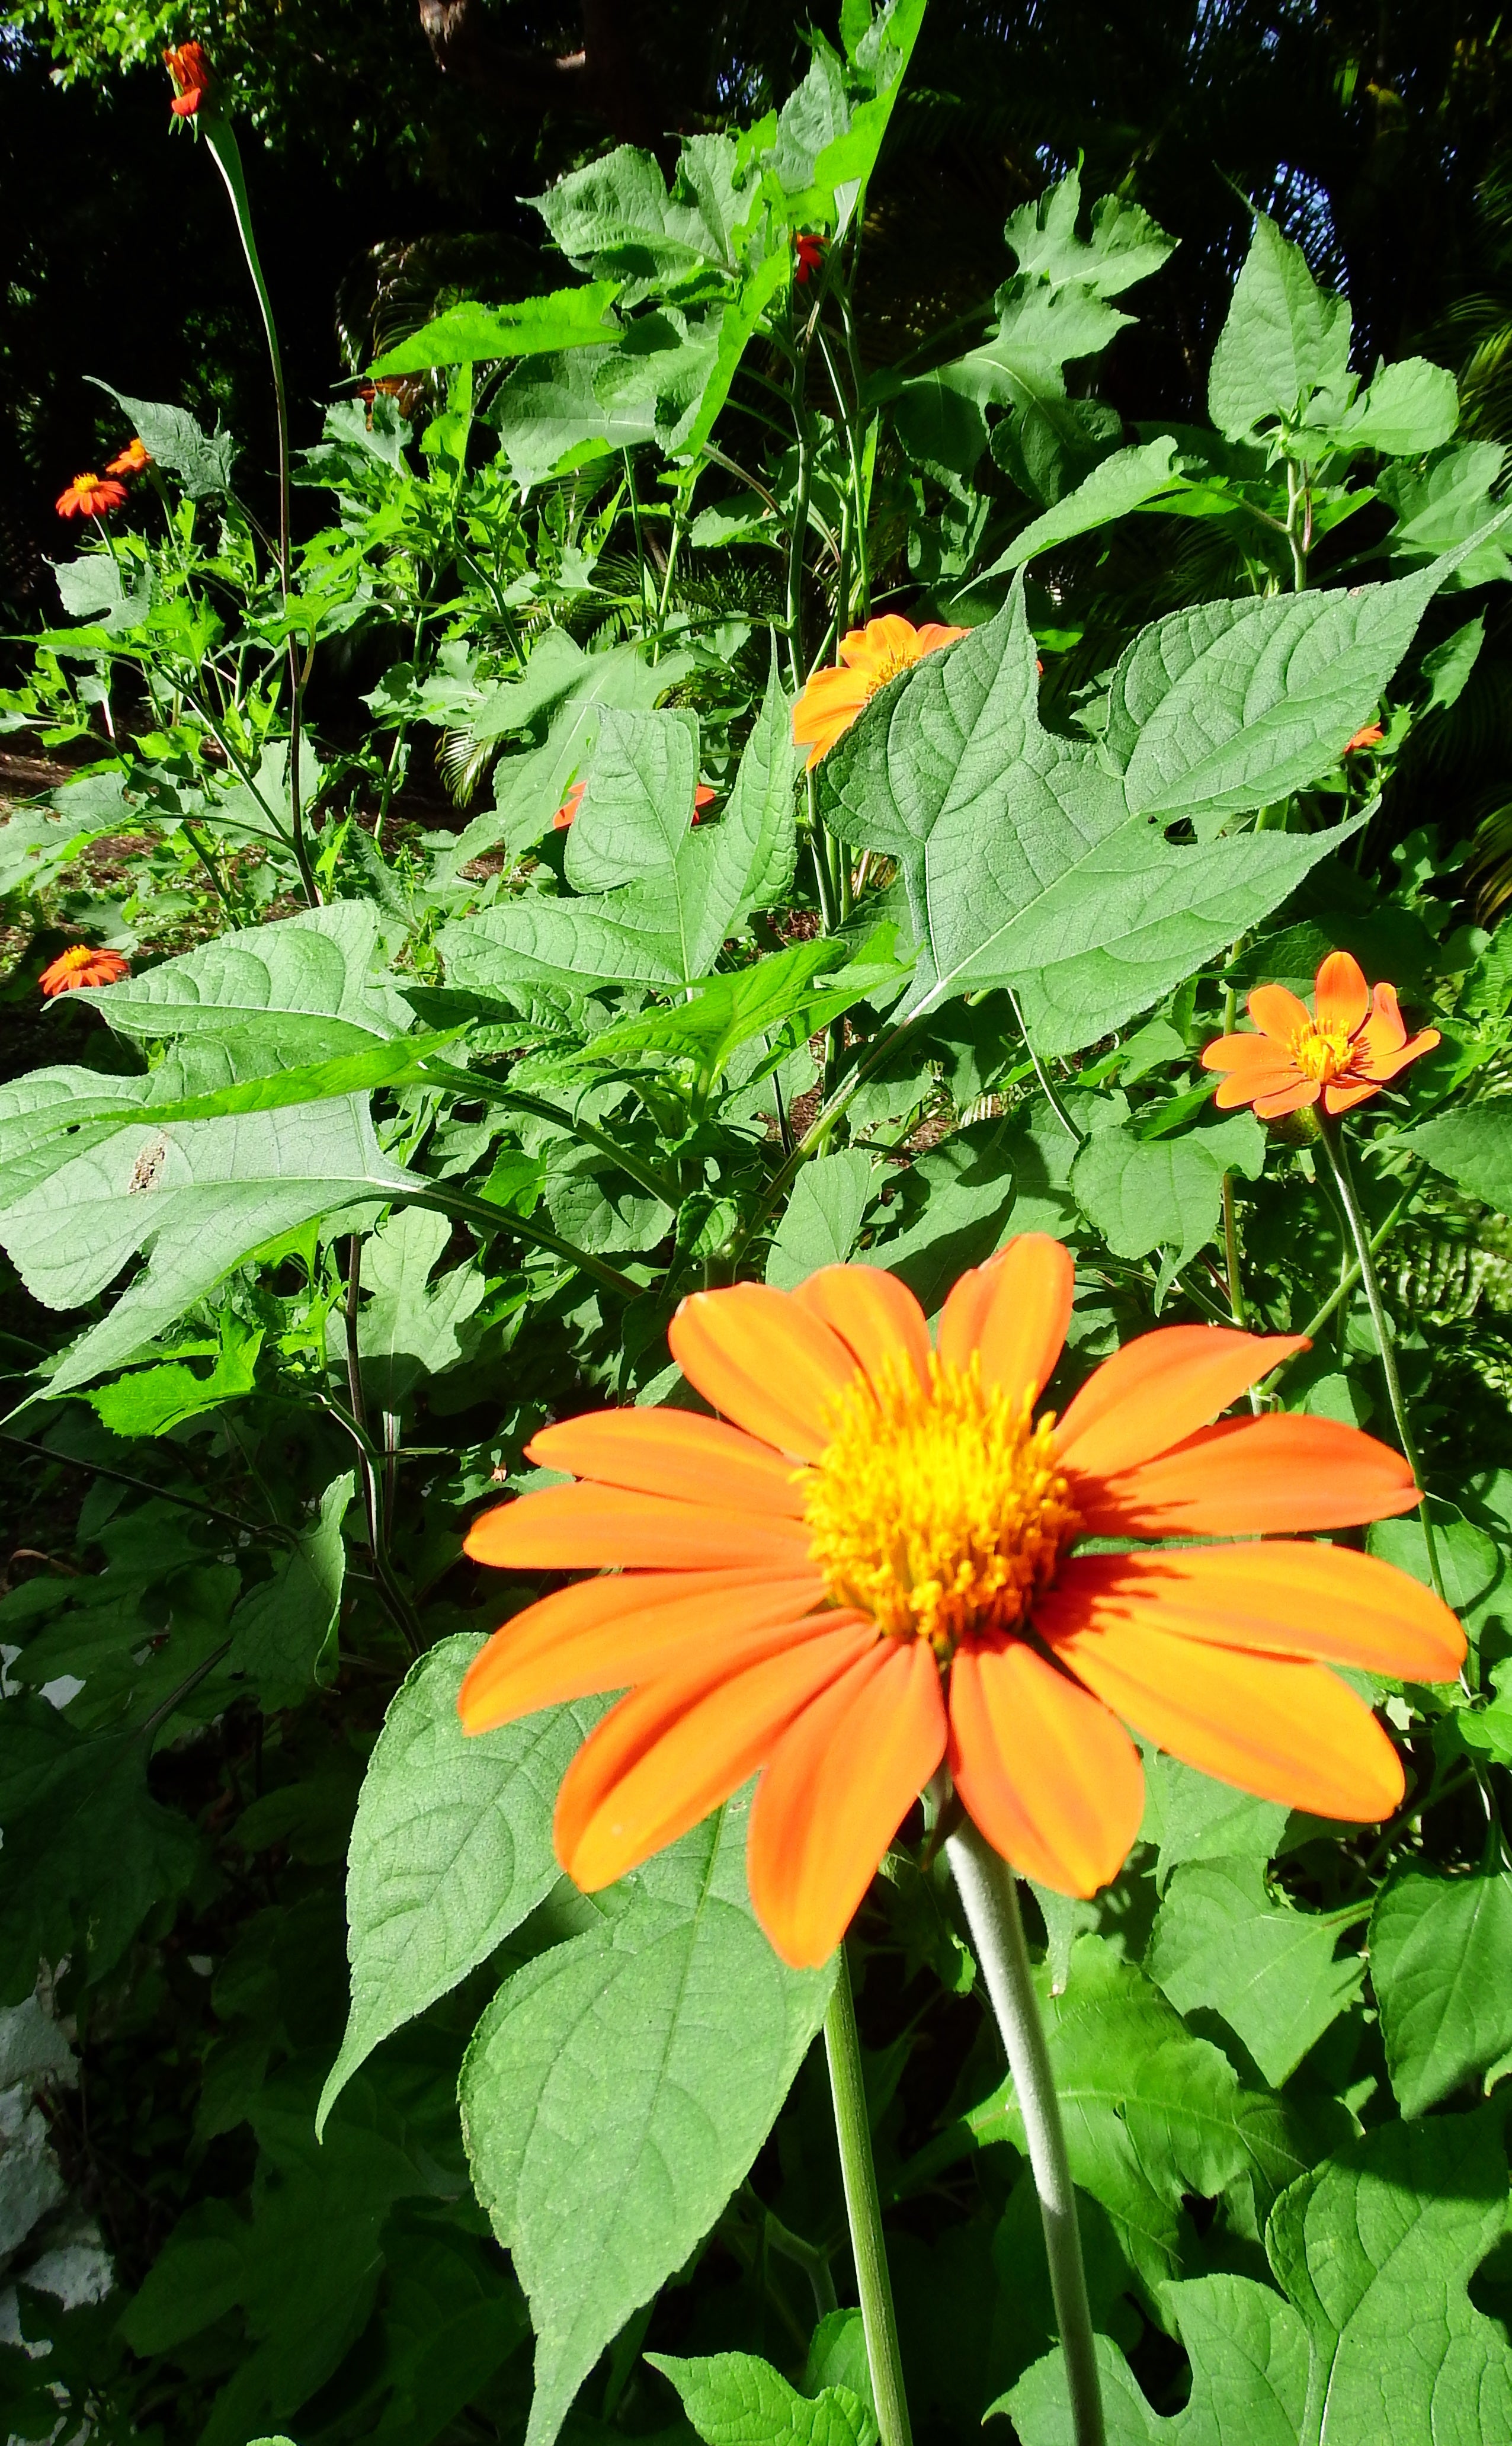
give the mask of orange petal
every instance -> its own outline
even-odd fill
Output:
[[[746,1853],[752,1906],[777,1952],[793,1966],[816,1967],[828,1960],[844,1935],[895,1832],[945,1753],[946,1723],[938,1666],[927,1641],[883,1639],[796,1719],[775,1746],[753,1804]]]
[[[1279,1099],[1287,1108],[1315,1100],[1317,1089],[1312,1082],[1304,1081],[1293,1065],[1281,1064],[1263,1071],[1257,1068],[1237,1072],[1224,1079],[1213,1099],[1217,1109],[1227,1110],[1253,1103],[1258,1111],[1267,1110]]]
[[[1317,1531],[1355,1525],[1412,1509],[1420,1497],[1403,1457],[1354,1428],[1325,1418],[1293,1413],[1223,1421],[1149,1460],[1087,1483],[1074,1478],[1072,1493],[1088,1535],[1163,1537],[1192,1535],[1246,1536]]]
[[[575,1571],[619,1567],[712,1569],[756,1567],[800,1573],[809,1560],[810,1533],[804,1523],[731,1505],[717,1507],[588,1483],[574,1483],[530,1494],[482,1514],[468,1530],[463,1549],[473,1559],[495,1567]]]
[[[1247,1008],[1257,1026],[1273,1039],[1287,1046],[1297,1030],[1311,1027],[1311,1017],[1302,1002],[1286,988],[1277,984],[1267,984],[1256,988],[1247,998]]]
[[[559,1790],[553,1827],[556,1857],[585,1891],[609,1884],[679,1837],[727,1798],[770,1755],[778,1737],[807,1704],[877,1642],[874,1625],[858,1614],[828,1613],[808,1624],[768,1633],[769,1653],[753,1656],[756,1639],[733,1660],[735,1670],[708,1663],[660,1677],[618,1703],[578,1752]]]
[[[928,1388],[930,1346],[928,1327],[917,1298],[897,1277],[875,1266],[840,1264],[822,1269],[797,1287],[791,1296],[803,1310],[818,1318],[838,1336],[859,1366],[880,1390],[889,1369],[910,1368],[921,1386]]]
[[[1000,1388],[1015,1400],[1026,1393],[1031,1402],[1036,1400],[1059,1358],[1071,1314],[1074,1285],[1074,1264],[1065,1246],[1046,1233],[1018,1234],[981,1268],[971,1270],[958,1280],[945,1303],[940,1322],[939,1349],[941,1360],[964,1370],[978,1352],[983,1386]]]
[[[1098,1701],[1020,1642],[999,1650],[962,1648],[953,1660],[950,1687],[950,1772],[968,1813],[989,1841],[1022,1874],[1065,1894],[1091,1895],[1117,1875],[1138,1834],[1144,1804],[1144,1778],[1138,1754],[1123,1728]]]
[[[803,1499],[791,1464],[738,1429],[692,1412],[659,1406],[594,1412],[541,1429],[525,1450],[534,1463],[616,1487],[700,1501],[713,1497],[722,1506],[799,1517]]]
[[[1368,1080],[1354,1084],[1345,1084],[1337,1082],[1330,1082],[1323,1088],[1322,1097],[1325,1111],[1332,1116],[1346,1111],[1381,1092],[1378,1082]]]
[[[1277,1092],[1257,1094],[1254,1106],[1258,1116],[1268,1119],[1275,1119],[1316,1102],[1320,1093],[1319,1083],[1297,1074],[1297,1082]]]
[[[1327,1668],[1317,1664],[1247,1654],[1140,1626],[1139,1629],[1078,1629],[1054,1640],[1055,1651],[1094,1694],[1150,1740],[1204,1773],[1261,1797],[1325,1816],[1372,1822],[1388,1816],[1400,1802],[1405,1785],[1401,1764],[1389,1739],[1364,1703]]]
[[[810,1460],[818,1458],[829,1444],[833,1405],[856,1379],[856,1362],[837,1335],[788,1295],[769,1286],[747,1283],[716,1291],[696,1293],[682,1302],[668,1331],[669,1348],[683,1373],[711,1404],[741,1427],[781,1450]]]
[[[824,1588],[817,1576],[783,1577],[737,1571],[603,1575],[554,1592],[514,1616],[494,1635],[470,1665],[459,1691],[458,1709],[465,1732],[479,1733],[548,1706],[596,1692],[627,1688],[716,1653],[724,1658],[729,1644],[774,1624],[797,1622],[823,1602]]]
[[[1316,974],[1314,1001],[1316,1023],[1321,1030],[1340,1029],[1348,1037],[1365,1022],[1372,1009],[1372,994],[1357,961],[1348,951],[1335,951],[1325,958]]]
[[[924,623],[918,630],[918,641],[921,657],[935,652],[971,633],[968,628],[947,626],[940,623]]]
[[[1370,1014],[1358,1032],[1353,1056],[1354,1062],[1366,1063],[1380,1056],[1399,1049],[1406,1042],[1407,1031],[1401,1016],[1395,989],[1389,982],[1376,986]]]
[[[1409,1064],[1435,1047],[1441,1041],[1440,1031],[1430,1027],[1421,1030],[1409,1041],[1394,1050],[1372,1056],[1368,1062],[1361,1062],[1358,1066],[1375,1080],[1385,1081],[1394,1077]]]
[[[1207,1069],[1235,1070],[1267,1069],[1279,1066],[1290,1070],[1294,1066],[1278,1046],[1274,1038],[1258,1031],[1232,1034],[1210,1042],[1203,1050],[1201,1065]]]
[[[889,613],[868,621],[864,629],[849,630],[838,647],[838,660],[853,670],[865,673],[873,688],[891,671],[920,659],[919,630],[903,616]]]
[[[1158,1328],[1128,1342],[1098,1367],[1070,1403],[1059,1422],[1055,1441],[1062,1462],[1080,1478],[1100,1477],[1128,1468],[1186,1439],[1286,1357],[1309,1346],[1304,1336],[1257,1336],[1235,1328],[1198,1325]]]
[[[1318,1660],[1430,1684],[1454,1679],[1465,1656],[1465,1636],[1453,1613],[1424,1585],[1382,1560],[1342,1548],[1288,1539],[1073,1559],[1061,1569],[1055,1587],[1036,1609],[1036,1628],[1053,1641],[1059,1624],[1142,1633],[1146,1626],[1212,1645]]]

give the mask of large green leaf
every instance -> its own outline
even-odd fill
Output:
[[[973,587],[1023,565],[1040,552],[1110,523],[1177,487],[1180,480],[1173,466],[1178,444],[1167,437],[1112,453],[1050,509],[1024,527],[999,559],[970,581]]]
[[[484,1299],[486,1277],[476,1262],[468,1261],[450,1270],[433,1284],[429,1278],[450,1241],[453,1226],[445,1215],[410,1205],[393,1212],[363,1245],[361,1281],[366,1299],[358,1321],[358,1344],[364,1392],[374,1409],[394,1412],[423,1380],[439,1375],[464,1355],[457,1332]]]
[[[1094,748],[1045,731],[1038,719],[1035,644],[1017,584],[1002,612],[948,651],[932,655],[881,693],[820,767],[825,814],[841,837],[903,861],[921,943],[926,946],[909,1007],[924,1010],[968,988],[1012,983],[1036,1040],[1052,1050],[1074,1050],[1125,1022],[1267,914],[1342,837],[1263,833],[1180,846],[1147,811],[1132,812],[1123,782]],[[1314,770],[1343,751],[1346,728],[1317,739]],[[1258,757],[1248,804],[1260,804],[1270,784]],[[1246,717],[1242,690],[1231,720],[1241,730]]]
[[[1223,1178],[1230,1171],[1257,1179],[1264,1168],[1265,1134],[1248,1113],[1166,1138],[1140,1139],[1129,1128],[1116,1126],[1097,1131],[1086,1140],[1072,1169],[1071,1185],[1082,1210],[1116,1255],[1139,1259],[1159,1247],[1170,1250],[1173,1266],[1181,1269],[1212,1238],[1218,1223]]]
[[[1075,283],[1097,296],[1115,295],[1159,270],[1177,244],[1140,207],[1111,196],[1102,197],[1092,210],[1091,241],[1083,240],[1075,230],[1081,208],[1080,168],[1073,170],[1034,202],[1022,206],[1008,218],[1003,235],[1016,255],[1019,273],[1042,281],[1054,289]]]
[[[849,1148],[812,1159],[798,1173],[791,1197],[773,1238],[766,1264],[765,1280],[780,1289],[791,1289],[821,1267],[845,1262],[851,1253],[873,1186],[872,1158],[862,1149]]]
[[[478,2026],[462,2069],[463,2123],[476,2184],[530,2299],[537,2336],[536,2382],[527,2446],[551,2446],[584,2376],[627,2318],[689,2256],[750,2166],[822,2021],[833,1974],[787,1970],[755,1923],[744,1888],[744,1803],[733,1802],[615,1890],[616,1910],[597,1928],[550,1950],[509,1979]]]
[[[1512,1103],[1511,1100],[1466,1106],[1442,1115],[1405,1133],[1400,1141],[1471,1195],[1505,1214],[1512,1214]]]
[[[345,1566],[343,1522],[355,1492],[354,1475],[347,1471],[324,1490],[315,1524],[304,1531],[279,1562],[271,1580],[252,1589],[241,1600],[232,1617],[228,1671],[244,1674],[255,1688],[265,1713],[298,1704],[314,1682],[328,1684],[335,1676],[337,1630]]]
[[[605,281],[493,308],[467,301],[445,310],[377,360],[371,370],[374,377],[386,378],[457,364],[553,353],[587,346],[603,346],[611,335],[607,313],[618,294],[620,284]]]
[[[1208,408],[1216,426],[1229,440],[1241,441],[1279,416],[1296,423],[1311,406],[1317,423],[1336,423],[1348,407],[1355,385],[1348,367],[1352,319],[1348,300],[1317,287],[1301,248],[1283,238],[1268,215],[1256,215],[1254,237],[1214,352],[1208,386]]]
[[[1341,1916],[1298,1911],[1271,1897],[1260,1861],[1235,1858],[1178,1867],[1168,1886],[1146,1956],[1146,1968],[1181,2013],[1210,2007],[1240,2036],[1267,2081],[1279,2088],[1323,2032],[1358,1993],[1364,1979],[1364,1959],[1359,1953],[1335,1961]]]
[[[232,1036],[247,1029],[278,1050],[283,1061],[326,1061],[343,1051],[360,1051],[404,1032],[412,1020],[408,1007],[393,987],[375,975],[378,919],[370,902],[335,902],[274,923],[229,934],[110,987],[85,989],[79,998],[95,1003],[117,1032],[145,1039],[195,1034]]]
[[[581,1701],[472,1738],[463,1734],[456,1705],[462,1677],[483,1642],[463,1634],[442,1641],[416,1663],[391,1703],[364,1781],[346,1863],[351,2008],[341,2050],[323,2089],[317,2120],[321,2127],[348,2079],[383,2040],[445,1994],[498,1947],[549,1892],[558,1877],[550,1824],[557,1787],[573,1753],[602,1711],[602,1701]]]
[[[1191,2394],[1183,2411],[1168,2418],[1154,2414],[1118,2347],[1103,2335],[1096,2339],[1108,2446],[1296,2446],[1306,2407],[1309,2363],[1306,2330],[1294,2308],[1271,2288],[1242,2277],[1221,2274],[1167,2286],[1161,2298],[1191,2361]],[[1028,2370],[999,2407],[1010,2413],[1022,2446],[1076,2446],[1061,2353],[1057,2349]]]
[[[1367,449],[1385,455],[1415,458],[1450,441],[1460,419],[1457,385],[1449,369],[1415,356],[1385,366],[1328,437],[1341,448],[1353,451]]]
[[[1385,2125],[1301,2177],[1276,2204],[1265,2237],[1272,2267],[1307,2327],[1314,2356],[1299,2446],[1478,2446],[1512,2434],[1512,2354],[1503,2328],[1472,2306],[1465,2285],[1506,2224],[1507,2173],[1502,2133],[1506,2108],[1495,2105],[1475,2115]]]
[[[140,438],[154,461],[177,479],[190,498],[196,499],[227,493],[236,446],[231,435],[218,431],[208,435],[187,411],[169,405],[141,401],[121,393],[99,377],[85,377],[116,401],[134,433]]]
[[[1102,1938],[1084,1934],[1072,1948],[1070,1977],[1062,1992],[1054,1992],[1048,1963],[1035,1971],[1074,2181],[1106,2208],[1131,2265],[1154,2287],[1179,2272],[1179,2211],[1184,2196],[1215,2197],[1239,2180],[1252,2181],[1263,2205],[1301,2166],[1272,2099],[1242,2089],[1233,2068],[1216,2047],[1191,2035],[1161,1991],[1135,1966],[1120,1961]],[[1001,2138],[1025,2148],[1023,2121],[1010,2078],[966,2118],[980,2146]]]
[[[1404,2116],[1419,2116],[1512,2049],[1512,1874],[1502,1872],[1446,1877],[1407,1869],[1392,1877],[1377,1898],[1370,1929],[1370,1968],[1380,2014],[1390,2077]]]
[[[867,2404],[848,2386],[825,2386],[812,2397],[800,2393],[769,2363],[751,2354],[728,2352],[699,2359],[680,2359],[650,2353],[645,2359],[675,2385],[690,2423],[706,2446],[875,2446],[878,2426]]]

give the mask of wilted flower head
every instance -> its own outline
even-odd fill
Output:
[[[792,237],[795,256],[794,278],[796,285],[805,286],[812,275],[822,268],[827,241],[820,234],[795,232]]]
[[[140,438],[135,435],[130,442],[106,466],[106,474],[113,477],[132,476],[141,472],[152,463],[151,457]]]
[[[56,510],[64,518],[84,516],[101,517],[122,506],[127,499],[124,487],[119,482],[87,471],[78,475],[57,499]]]
[[[114,951],[82,943],[71,945],[41,973],[38,982],[43,996],[50,998],[74,989],[111,985],[128,973],[129,962]]]
[[[212,68],[202,46],[196,41],[164,50],[163,59],[176,86],[176,97],[171,105],[173,115],[183,118],[195,117],[209,93],[214,81]]]

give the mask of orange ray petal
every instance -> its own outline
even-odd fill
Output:
[[[1320,1092],[1319,1082],[1298,1076],[1297,1082],[1275,1093],[1259,1093],[1255,1099],[1255,1110],[1260,1118],[1274,1119],[1317,1102]]]
[[[1376,986],[1371,1011],[1356,1037],[1353,1059],[1363,1065],[1380,1056],[1399,1049],[1406,1043],[1407,1031],[1401,1014],[1394,987],[1387,982]]]
[[[1357,961],[1348,951],[1335,951],[1327,956],[1318,969],[1315,983],[1314,1007],[1317,1027],[1327,1030],[1339,1029],[1351,1036],[1365,1021],[1372,1010],[1372,994]]]
[[[1400,1760],[1379,1723],[1354,1693],[1321,1665],[1234,1651],[1142,1626],[1137,1629],[1078,1629],[1054,1641],[1055,1652],[1098,1698],[1149,1740],[1194,1768],[1259,1797],[1324,1816],[1373,1822],[1389,1816],[1401,1800],[1405,1782]]]
[[[838,647],[839,660],[854,671],[865,673],[873,688],[884,676],[920,658],[920,632],[903,615],[887,614],[869,620],[864,628],[849,631]]]
[[[1262,1032],[1256,1031],[1231,1034],[1212,1041],[1204,1047],[1201,1057],[1201,1065],[1207,1069],[1244,1070],[1279,1067],[1290,1070],[1296,1067],[1274,1038]]]
[[[775,1447],[809,1460],[817,1459],[830,1442],[832,1407],[856,1378],[856,1363],[846,1346],[825,1324],[786,1294],[769,1286],[745,1283],[717,1291],[695,1293],[681,1303],[667,1334],[672,1356],[696,1388],[729,1420]]]
[[[1372,1055],[1368,1063],[1362,1062],[1359,1066],[1367,1070],[1372,1079],[1385,1081],[1394,1077],[1409,1063],[1435,1047],[1441,1041],[1440,1031],[1430,1027],[1419,1031],[1409,1041],[1392,1051]]]
[[[1117,1875],[1138,1833],[1144,1806],[1144,1778],[1138,1754],[1123,1728],[1098,1700],[1017,1641],[1001,1650],[962,1648],[952,1662],[950,1688],[950,1771],[966,1810],[989,1841],[1021,1873],[1062,1893],[1090,1896]]]
[[[692,1412],[663,1406],[593,1412],[540,1430],[525,1450],[534,1463],[616,1487],[700,1502],[712,1497],[726,1507],[800,1516],[803,1498],[791,1464],[738,1429]]]
[[[883,1640],[794,1721],[775,1747],[752,1806],[746,1867],[753,1908],[778,1953],[793,1966],[817,1967],[829,1959],[845,1933],[898,1826],[944,1755],[947,1729],[937,1664],[927,1642]]]
[[[1063,1566],[1055,1588],[1036,1609],[1036,1628],[1053,1643],[1063,1626],[1142,1633],[1147,1623],[1165,1633],[1225,1646],[1327,1662],[1430,1684],[1454,1679],[1465,1655],[1465,1634],[1448,1608],[1417,1580],[1377,1558],[1337,1547],[1288,1540],[1268,1540],[1241,1545],[1077,1557]]]
[[[463,1549],[473,1559],[495,1567],[575,1571],[615,1568],[725,1569],[754,1566],[801,1573],[809,1559],[810,1533],[804,1523],[769,1514],[756,1515],[735,1505],[718,1507],[587,1483],[575,1483],[532,1493],[482,1514],[468,1530]]]
[[[728,1644],[774,1624],[797,1622],[823,1602],[824,1588],[817,1575],[792,1577],[714,1571],[606,1575],[553,1592],[505,1623],[479,1652],[464,1676],[457,1705],[465,1731],[479,1733],[551,1705],[592,1693],[626,1688],[716,1653],[724,1658]]]
[[[1288,1045],[1297,1030],[1310,1028],[1313,1021],[1304,1004],[1287,988],[1278,984],[1265,984],[1256,988],[1247,997],[1247,1008],[1257,1026],[1267,1035],[1283,1045]]]
[[[885,1377],[887,1362],[910,1367],[920,1386],[928,1387],[930,1345],[927,1324],[916,1297],[897,1277],[879,1268],[859,1264],[841,1264],[819,1270],[791,1294],[800,1308],[823,1321],[835,1333],[879,1390]]]
[[[1360,1083],[1346,1085],[1335,1082],[1324,1085],[1322,1098],[1325,1110],[1332,1116],[1346,1111],[1381,1092],[1379,1082],[1368,1080]]]
[[[1048,1234],[1032,1232],[1017,1235],[982,1267],[964,1273],[950,1291],[940,1319],[939,1348],[941,1360],[964,1370],[978,1352],[983,1386],[1036,1401],[1059,1359],[1070,1319],[1074,1287],[1074,1265],[1065,1246]]]
[[[769,1652],[758,1656],[742,1647],[731,1669],[707,1664],[663,1676],[633,1692],[610,1711],[575,1757],[559,1790],[553,1827],[556,1857],[585,1891],[607,1886],[676,1839],[723,1801],[769,1758],[778,1738],[803,1708],[877,1642],[874,1625],[858,1614],[830,1613],[810,1624],[769,1632]]]
[[[1274,1414],[1221,1422],[1148,1461],[1086,1484],[1074,1478],[1073,1496],[1088,1535],[1162,1537],[1192,1535],[1246,1536],[1317,1531],[1355,1525],[1412,1509],[1419,1497],[1405,1458],[1359,1430],[1328,1419],[1298,1414]]]
[[[1100,1365],[1066,1408],[1055,1435],[1059,1457],[1081,1481],[1125,1470],[1188,1439],[1283,1359],[1308,1346],[1305,1337],[1260,1336],[1228,1327],[1198,1325],[1157,1328],[1126,1344]]]
[[[1278,1064],[1275,1068],[1239,1071],[1224,1078],[1213,1100],[1218,1110],[1228,1110],[1253,1103],[1258,1111],[1267,1110],[1280,1099],[1285,1109],[1316,1100],[1316,1085],[1304,1080],[1293,1064]]]

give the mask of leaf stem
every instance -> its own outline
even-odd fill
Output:
[[[838,1953],[835,1984],[825,2023],[825,2038],[846,2201],[881,2446],[913,2446],[885,2242],[849,1967],[844,1944]]]
[[[1420,1514],[1430,1577],[1436,1594],[1447,1603],[1446,1593],[1423,1482],[1423,1472],[1397,1368],[1393,1338],[1375,1270],[1369,1227],[1358,1198],[1343,1134],[1337,1121],[1322,1120],[1320,1138],[1349,1225],[1375,1331],[1399,1442],[1418,1486]]]
[[[1016,1875],[969,1820],[963,1817],[943,1847],[957,1884],[1001,2035],[1024,2124],[1028,2152],[1041,2211],[1056,2320],[1065,2360],[1074,2446],[1105,2446],[1105,2431],[1093,2336],[1073,2184],[1055,2079],[1034,1987],[1017,1900]]]
[[[1038,1082],[1058,1122],[1076,1144],[1082,1143],[1084,1134],[1072,1118],[1060,1097],[1029,1034],[1017,998],[1010,986],[1005,990]]]

